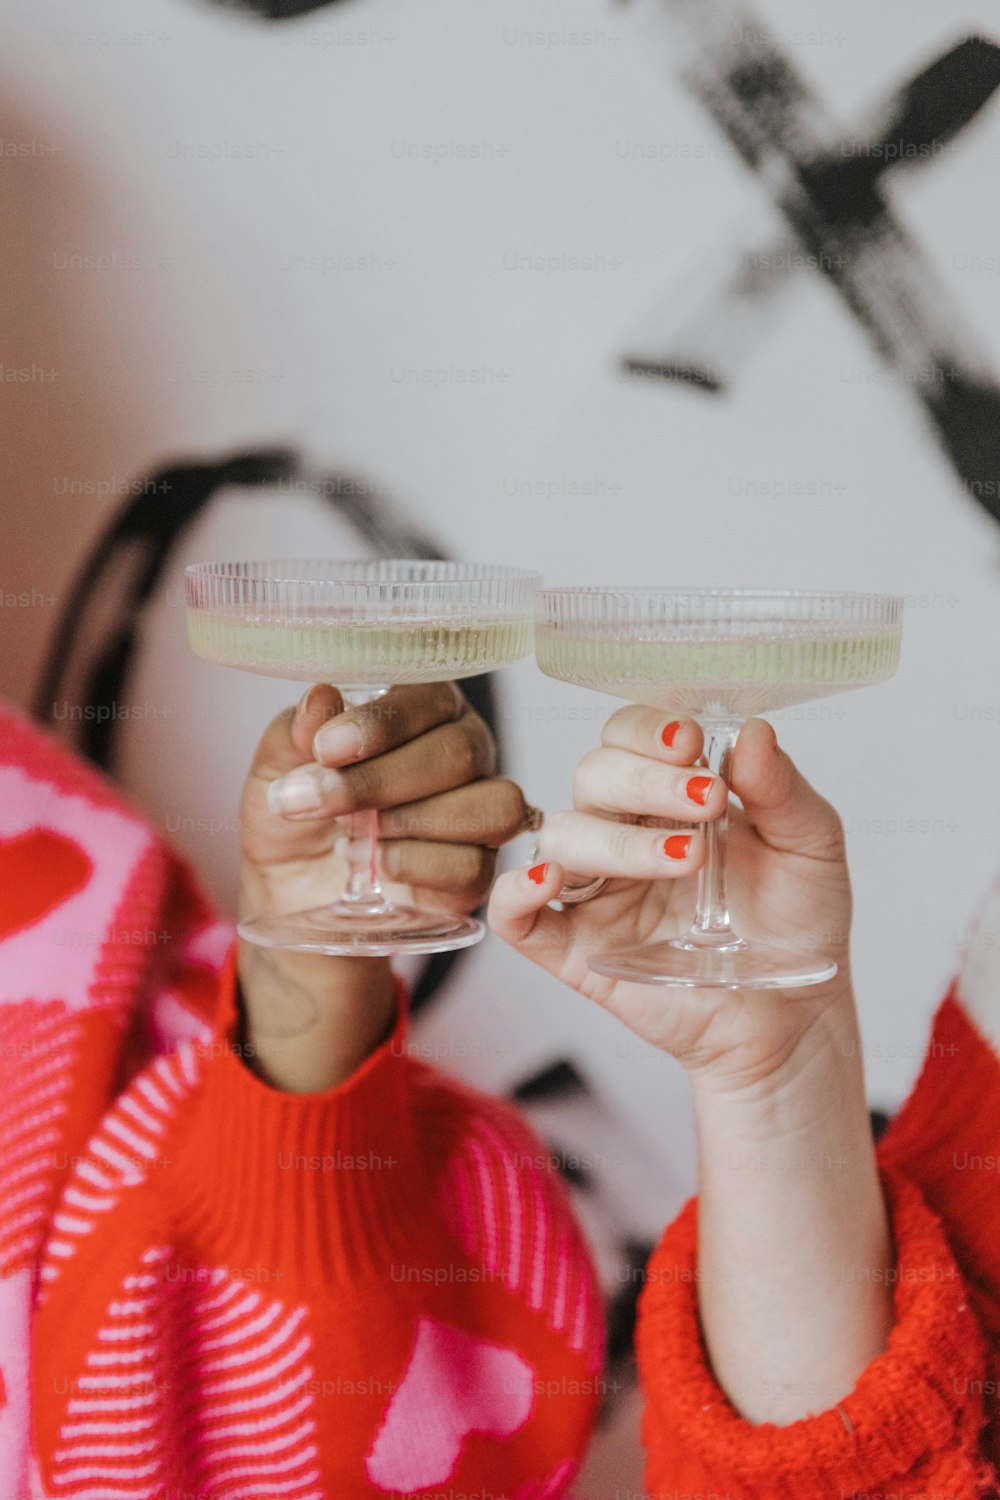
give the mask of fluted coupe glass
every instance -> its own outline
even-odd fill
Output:
[[[730,757],[744,718],[883,681],[893,676],[899,661],[903,600],[898,596],[856,593],[763,592],[630,587],[543,589],[536,598],[535,650],[539,666],[549,676],[700,721],[705,733],[705,760],[709,769],[728,780]],[[588,960],[592,970],[617,979],[691,987],[778,988],[817,984],[832,979],[838,967],[829,957],[737,935],[731,925],[727,901],[725,856],[727,816],[706,825],[707,858],[699,875],[695,919],[684,935],[631,949],[598,953]]]
[[[414,560],[333,561],[308,560],[197,564],[186,569],[188,640],[196,653],[212,662],[259,674],[298,681],[332,683],[352,707],[378,699],[393,685],[459,679],[488,672],[531,653],[533,597],[541,578],[535,572],[494,565]],[[340,955],[371,956],[400,951],[419,953],[463,948],[480,940],[485,928],[478,919],[442,911],[394,904],[382,894],[377,871],[377,810],[348,817],[348,878],[342,896],[331,904],[295,914],[252,917],[239,922],[240,936],[258,945]]]

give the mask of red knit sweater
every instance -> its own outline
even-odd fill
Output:
[[[0,721],[0,1497],[120,1500],[348,1500],[364,1496],[552,1500],[567,1496],[595,1416],[603,1342],[601,1306],[590,1261],[542,1147],[507,1106],[465,1090],[407,1056],[403,997],[394,1034],[343,1086],[309,1096],[286,1095],[261,1083],[237,1054],[231,932],[212,915],[173,856],[95,775],[9,716]]]

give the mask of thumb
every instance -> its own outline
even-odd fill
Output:
[[[788,755],[779,747],[776,734],[771,725],[762,719],[748,719],[741,730],[733,756],[729,780],[732,791],[740,798],[745,814],[761,839],[775,850],[821,859],[840,860],[844,859],[844,838],[842,824],[836,811],[800,773]]]
[[[241,827],[244,854],[252,861],[260,863],[296,858],[307,858],[328,852],[336,834],[330,820],[311,824],[291,821],[272,811],[268,803],[268,789],[277,780],[293,770],[313,763],[312,740],[320,725],[343,711],[343,701],[335,688],[324,683],[309,687],[294,709],[283,710],[269,724],[258,743],[245,784],[241,807]]]
[[[305,691],[294,709],[283,710],[268,725],[255,751],[250,775],[266,783],[276,779],[299,766],[313,761],[312,741],[315,734],[322,724],[343,711],[344,705],[340,694],[333,686],[315,683]]]

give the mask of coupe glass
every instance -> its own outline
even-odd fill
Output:
[[[749,716],[883,681],[894,675],[900,656],[902,598],[877,594],[734,591],[628,587],[544,589],[537,596],[535,648],[541,670],[553,677],[660,709],[673,716],[697,718],[705,731],[707,767],[727,780],[731,754],[742,722]],[[706,860],[699,874],[696,913],[692,926],[682,936],[625,950],[602,952],[589,959],[592,970],[617,979],[691,987],[774,988],[813,985],[833,978],[838,967],[829,957],[738,935],[731,926],[727,902],[725,854],[727,816],[706,825]]]
[[[439,561],[335,561],[315,560],[198,564],[186,569],[188,639],[196,654],[216,663],[272,677],[335,684],[347,704],[356,706],[382,697],[392,685],[457,679],[485,673],[531,653],[533,596],[541,579],[536,572],[498,566]],[[332,954],[370,956],[399,951],[419,953],[463,948],[482,939],[485,925],[473,917],[391,903],[381,891],[377,871],[377,810],[346,817],[348,876],[342,896],[330,904],[296,914],[259,916],[239,922],[240,936],[258,945]]]

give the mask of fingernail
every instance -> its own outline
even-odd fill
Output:
[[[681,721],[674,721],[667,724],[661,731],[661,739],[664,745],[668,748],[672,748],[677,733],[681,726]]]
[[[665,840],[662,847],[664,855],[674,860],[684,860],[687,856],[692,837],[692,835],[672,835]]]
[[[309,768],[299,768],[270,783],[267,789],[267,801],[270,811],[277,814],[288,815],[318,810],[323,807],[328,797],[339,785],[341,779],[332,771],[315,771]]]
[[[700,806],[705,806],[714,784],[714,779],[710,776],[696,776],[688,779],[686,783],[685,790],[688,799]]]
[[[310,711],[310,700],[318,685],[313,683],[305,690],[297,704],[294,715],[294,724],[300,722]]]
[[[548,867],[548,863],[541,863],[531,867],[528,871],[528,879],[538,885],[542,885],[546,878]]]
[[[316,759],[324,763],[340,764],[357,760],[362,754],[364,747],[364,738],[360,725],[350,720],[344,719],[331,721],[318,730],[313,740],[313,752]]]

